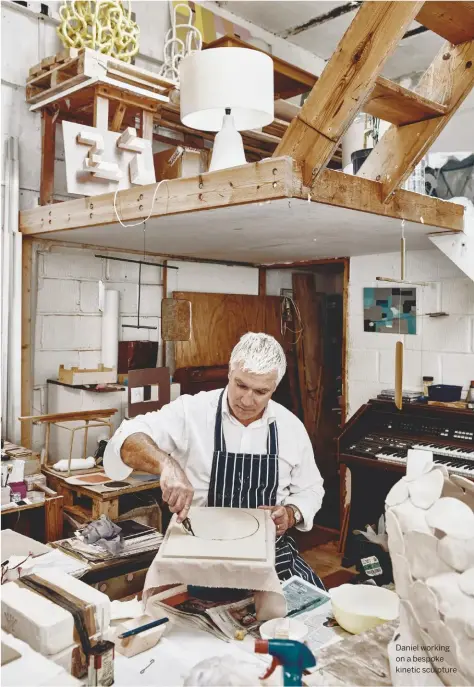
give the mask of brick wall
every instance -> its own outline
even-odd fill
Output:
[[[399,339],[404,342],[404,389],[422,389],[422,375],[431,375],[439,383],[462,385],[465,392],[474,376],[474,283],[468,278],[445,256],[438,249],[407,252],[407,279],[434,282],[427,286],[417,286],[417,334],[398,337],[394,334],[380,334],[364,332],[363,319],[363,287],[391,286],[393,285],[374,281],[377,276],[397,278],[400,272],[400,259],[398,253],[354,257],[350,264],[349,303],[348,373],[349,416],[353,414],[360,406],[383,389],[394,387],[395,342]],[[423,316],[427,312],[446,311],[450,317],[436,319]]]

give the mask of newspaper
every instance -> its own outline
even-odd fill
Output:
[[[123,541],[123,549],[114,555],[98,544],[88,544],[75,537],[73,537],[56,542],[56,546],[62,549],[67,553],[72,554],[82,559],[93,563],[120,559],[150,551],[158,551],[164,536],[160,532],[154,531]]]
[[[205,601],[190,596],[186,585],[174,585],[149,598],[147,603],[158,607],[167,614],[193,625],[199,629],[204,630],[225,641],[230,641],[247,634],[252,637],[259,637],[260,622],[256,619],[256,609],[252,596],[236,602],[228,603]],[[327,592],[295,576],[282,583],[282,590],[287,602],[289,617],[296,617],[308,627],[308,634],[305,641],[314,653],[326,645],[344,638],[349,635],[337,623],[333,616],[330,596]],[[151,607],[147,607],[147,613],[152,614]]]
[[[333,615],[330,595],[325,591],[320,589],[298,577],[294,576],[283,583],[282,588],[287,601],[289,617],[296,617],[308,627],[308,634],[305,641],[314,654],[324,646],[341,640],[350,635],[339,626]]]

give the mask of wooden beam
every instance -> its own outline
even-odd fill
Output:
[[[258,295],[261,296],[265,297],[266,295],[266,285],[267,271],[265,267],[260,267],[258,273]]]
[[[22,301],[21,305],[22,311],[21,348],[21,411],[22,415],[27,415],[31,414],[33,387],[33,363],[32,358],[33,354],[32,343],[32,282],[33,272],[32,268],[33,252],[33,240],[27,237],[23,237],[22,248]],[[32,432],[31,423],[21,423],[21,442],[24,447],[31,448],[32,444]]]
[[[125,103],[119,102],[115,111],[112,121],[111,125],[110,130],[116,132],[120,132],[127,107]]]
[[[45,541],[46,543],[62,539],[63,535],[63,496],[56,496],[45,500],[44,506],[45,510]]]
[[[430,100],[379,75],[374,89],[369,99],[363,108],[364,112],[396,125],[404,125],[444,115],[447,110],[446,106]]]
[[[108,129],[109,105],[109,99],[95,92],[94,98],[93,119],[93,127],[99,128],[99,129],[107,131]]]
[[[388,58],[398,44],[404,33],[422,6],[422,2],[365,2],[355,17],[304,104],[298,117],[292,122],[273,156],[287,155],[304,164],[303,178],[309,186],[324,169],[335,151],[341,138],[373,90],[376,80]]]
[[[55,147],[56,131],[56,121],[53,113],[46,109],[42,111],[42,131],[41,164],[40,191],[40,197],[39,201],[40,205],[47,205],[53,203],[54,183]]]
[[[433,226],[451,231],[462,231],[464,227],[464,207],[435,198],[399,189],[392,195],[388,202],[384,202],[382,185],[371,180],[333,170],[326,169],[311,191],[311,199],[317,202],[344,207],[363,212],[397,218]],[[306,200],[308,196],[308,190],[302,186],[295,194]]]
[[[391,126],[379,142],[360,169],[358,174],[362,177],[379,181],[382,185],[382,194],[385,202],[398,186],[410,175],[414,168],[426,153],[474,86],[474,41],[455,46],[446,44],[436,58],[434,62],[421,79],[418,89],[423,93],[432,88],[440,89],[440,84],[444,84],[448,90],[447,113],[439,117],[401,127]]]
[[[143,139],[149,140],[153,140],[153,114],[143,109],[142,114],[142,130],[141,135]]]
[[[168,261],[163,259],[162,276],[162,298],[166,299],[168,291]],[[161,365],[162,367],[166,367],[167,351],[167,342],[161,338],[162,353],[161,360],[162,360]]]
[[[440,1],[431,0],[425,3],[415,19],[424,26],[455,45],[469,41],[474,39],[474,2],[460,1],[438,2]]]
[[[278,160],[273,159],[192,177],[169,180],[161,186],[156,195],[151,216],[162,216],[219,207],[257,202],[293,196],[293,161],[289,158],[282,158]],[[21,231],[28,235],[52,233],[63,230],[89,226],[97,226],[118,223],[114,208],[114,193],[94,196],[92,204],[90,198],[79,199],[56,204],[48,208],[37,208],[20,213],[20,223]],[[117,195],[116,206],[122,220],[127,222],[145,219],[149,214],[156,188],[156,183],[141,186],[138,193],[136,188],[120,191]]]

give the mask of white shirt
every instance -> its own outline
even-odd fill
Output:
[[[109,442],[104,455],[104,468],[107,475],[114,480],[125,480],[133,470],[121,460],[120,451],[125,439],[135,433],[143,433],[151,437],[159,448],[177,460],[194,488],[193,506],[206,506],[213,460],[215,419],[221,389],[207,392],[201,392],[193,396],[184,395],[159,410],[123,422]],[[305,532],[312,528],[314,515],[320,509],[324,492],[323,481],[315,462],[311,443],[304,425],[293,413],[274,401],[269,401],[262,417],[246,427],[230,414],[225,388],[222,407],[223,428],[227,451],[234,453],[267,454],[268,425],[275,420],[277,424],[279,455],[279,483],[277,493],[277,504],[294,504],[304,517],[298,528]]]

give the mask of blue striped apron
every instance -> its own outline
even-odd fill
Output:
[[[216,415],[213,460],[208,497],[208,507],[254,508],[276,505],[279,474],[278,451],[278,434],[276,422],[270,423],[267,439],[267,454],[255,454],[231,453],[227,451],[223,429],[222,414],[223,391],[219,399]],[[285,533],[276,539],[276,571],[280,580],[285,580],[294,575],[298,576],[324,589],[324,584],[299,554],[294,539]]]

